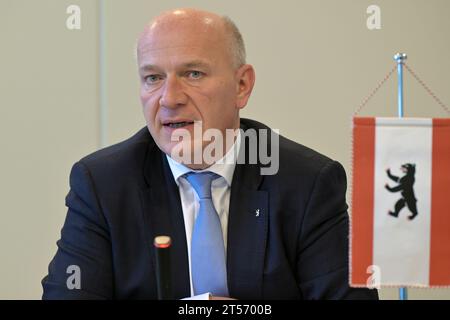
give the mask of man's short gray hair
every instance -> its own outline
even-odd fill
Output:
[[[231,46],[231,53],[233,58],[234,68],[238,68],[246,63],[246,53],[244,41],[242,36],[238,28],[234,22],[227,16],[223,16],[223,21],[225,25],[226,31],[230,34]]]

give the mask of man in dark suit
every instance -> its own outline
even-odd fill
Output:
[[[138,42],[138,59],[141,82],[141,97],[147,126],[128,140],[87,156],[74,165],[70,178],[70,191],[66,199],[68,211],[56,254],[49,267],[49,274],[43,280],[44,299],[156,299],[157,291],[153,242],[155,236],[166,235],[172,238],[170,271],[173,297],[177,299],[208,292],[239,299],[377,299],[377,290],[355,289],[348,287],[348,216],[345,198],[346,180],[344,169],[340,164],[310,149],[275,134],[263,124],[239,117],[239,110],[246,106],[254,84],[255,74],[252,66],[245,63],[245,51],[240,33],[230,20],[211,13],[192,9],[180,9],[159,15],[146,29]],[[200,149],[200,154],[214,142],[195,139],[195,124],[205,131],[216,129],[225,136],[225,131],[231,130],[235,133],[231,144],[216,144],[213,163],[202,158],[199,163],[191,160]],[[270,149],[278,162],[276,174],[261,174],[268,164],[259,158],[253,162],[251,152]],[[201,218],[214,216],[215,230],[220,234],[199,233]],[[198,177],[212,176],[205,195],[198,188]],[[182,131],[192,135],[180,142],[173,136]],[[180,143],[183,148],[177,161],[175,149],[179,151]],[[262,139],[262,134],[268,132],[271,139]],[[249,138],[248,133],[256,133],[256,140]],[[232,161],[217,161],[231,156]]]

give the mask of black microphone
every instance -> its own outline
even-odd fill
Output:
[[[171,238],[167,236],[157,236],[154,240],[155,253],[156,257],[156,266],[157,286],[158,300],[169,300],[173,299],[172,292],[171,283],[170,256]]]

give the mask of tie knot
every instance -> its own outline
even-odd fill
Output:
[[[205,172],[197,173],[191,172],[186,174],[185,177],[194,189],[200,199],[211,198],[211,185],[213,180],[214,180],[220,177],[212,172],[207,171]]]

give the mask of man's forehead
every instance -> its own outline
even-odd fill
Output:
[[[202,43],[193,41],[184,43],[177,43],[168,41],[166,42],[157,41],[157,42],[142,43],[138,48],[138,58],[140,63],[152,63],[158,61],[170,61],[178,63],[186,63],[192,61],[204,61],[205,63],[210,62],[220,55],[221,51],[222,51],[220,43],[206,42]]]
[[[157,57],[161,55],[168,55],[172,56],[189,55],[195,56],[199,58],[204,57],[208,57],[211,55],[216,55],[220,52],[224,51],[226,47],[226,42],[223,38],[207,34],[198,33],[187,30],[171,30],[171,31],[155,33],[150,33],[141,37],[138,46],[138,57]]]
[[[143,53],[148,52],[154,52],[167,50],[171,49],[175,50],[178,49],[180,50],[188,48],[197,49],[211,49],[224,42],[218,38],[217,38],[192,34],[190,36],[184,32],[175,33],[161,34],[157,36],[152,36],[141,38],[138,44],[138,50]]]
[[[169,27],[161,27],[150,29],[143,33],[139,39],[139,47],[143,47],[156,49],[168,46],[175,46],[202,45],[209,42],[213,43],[223,41],[224,39],[224,34],[217,29],[194,25],[180,26],[172,25]]]

